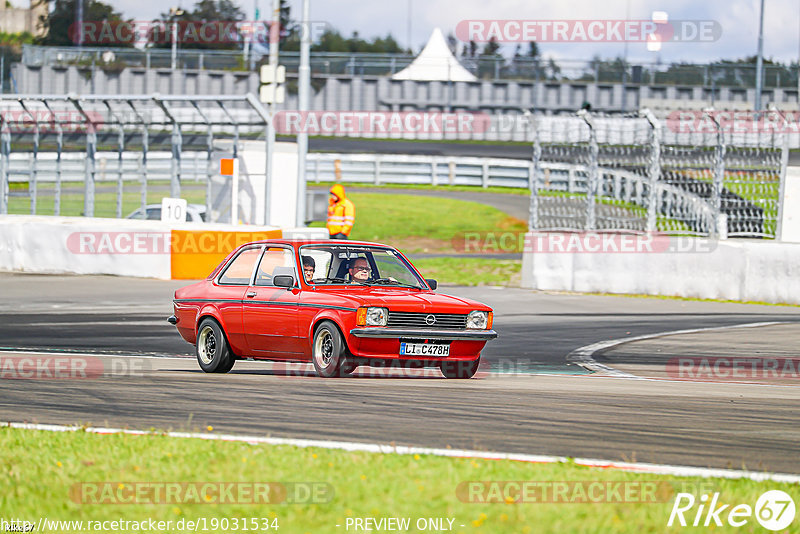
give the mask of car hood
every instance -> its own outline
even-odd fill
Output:
[[[428,291],[417,291],[400,289],[372,287],[368,289],[324,289],[318,292],[330,295],[335,295],[348,300],[356,307],[365,305],[385,307],[393,311],[454,313],[467,313],[472,310],[482,310],[491,311],[491,307],[474,300]]]

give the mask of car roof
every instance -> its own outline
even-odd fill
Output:
[[[296,246],[309,245],[321,245],[358,246],[376,246],[380,247],[395,248],[390,245],[380,243],[363,241],[342,240],[328,239],[314,239],[310,240],[306,239],[267,239],[244,244],[241,246],[246,246],[256,244],[279,244]]]

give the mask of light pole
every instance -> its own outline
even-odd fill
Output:
[[[412,38],[412,0],[408,0],[408,7],[407,30],[407,43],[410,51],[413,55]]]
[[[298,112],[302,115],[308,111],[309,105],[310,75],[310,43],[309,0],[303,0],[301,30],[300,63],[298,71]],[[306,189],[306,159],[308,143],[308,133],[302,130],[297,134],[298,176],[296,224],[299,228],[305,225]]]
[[[171,43],[172,44],[171,51],[171,69],[174,71],[177,65],[177,46],[178,38],[177,40],[178,26],[177,17],[181,16],[185,13],[180,7],[171,7],[169,11],[172,20]]]
[[[764,0],[761,0],[760,5],[759,25],[757,58],[756,69],[756,84],[755,107],[755,111],[757,112],[761,110],[762,87],[763,85],[762,73],[763,63],[763,31],[764,9]]]
[[[83,24],[84,11],[83,0],[79,0],[76,4],[76,24],[78,31],[78,40],[77,45],[79,48],[83,46],[84,41]]]

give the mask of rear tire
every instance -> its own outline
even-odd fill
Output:
[[[207,373],[226,373],[231,370],[235,362],[234,357],[229,348],[226,338],[222,329],[217,322],[212,319],[206,318],[199,325],[196,346],[196,353],[198,362],[202,370]]]
[[[347,374],[353,370],[347,371],[349,364],[346,359],[345,343],[337,327],[330,321],[323,321],[318,327],[315,333],[312,348],[312,360],[316,371],[319,376],[325,378],[340,376]]]
[[[449,379],[471,379],[476,373],[480,363],[480,357],[473,361],[457,361],[441,362],[441,368],[442,374]]]

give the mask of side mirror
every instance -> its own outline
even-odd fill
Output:
[[[277,287],[283,287],[289,289],[295,286],[295,281],[293,275],[278,275],[273,278],[273,285]]]
[[[437,282],[437,280],[433,279],[425,279],[426,282],[432,290],[436,290],[438,285]]]

